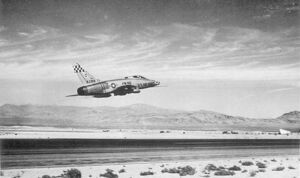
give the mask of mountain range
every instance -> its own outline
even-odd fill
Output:
[[[16,105],[6,104],[0,107],[0,126],[31,126],[42,127],[79,128],[115,129],[166,129],[189,130],[252,130],[276,131],[281,128],[300,131],[300,111],[293,111],[276,118],[271,118],[259,119],[236,116],[231,116],[215,112],[202,110],[196,111],[185,111],[165,109],[143,104],[138,104],[122,107],[91,107],[59,106]]]

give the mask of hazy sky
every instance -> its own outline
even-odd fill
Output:
[[[206,109],[233,115],[239,115],[251,117],[275,117],[292,110],[300,110],[300,95],[299,0],[285,0],[276,1],[266,0],[83,0],[46,0],[0,0],[0,103],[23,104],[99,106],[121,106],[138,103],[143,103],[168,108],[191,110]],[[88,97],[66,98],[65,95],[74,94],[80,84],[71,67],[77,61],[91,73],[103,80],[137,74],[161,81],[166,87],[144,90],[139,94],[98,99]]]

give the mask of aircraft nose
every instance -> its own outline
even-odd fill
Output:
[[[85,95],[87,92],[87,88],[85,87],[81,87],[77,89],[77,91],[78,95]]]

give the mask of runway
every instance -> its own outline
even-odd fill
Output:
[[[88,165],[119,164],[143,162],[152,162],[175,161],[209,159],[242,157],[273,156],[284,155],[299,155],[299,146],[300,140],[286,140],[280,139],[276,140],[272,139],[268,140],[264,139],[256,140],[223,140],[219,139],[211,140],[146,140],[102,139],[103,140],[94,139],[7,139],[1,141],[1,169],[25,168],[69,166]]]

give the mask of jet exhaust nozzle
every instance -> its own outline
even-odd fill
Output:
[[[81,87],[77,89],[78,96],[79,95],[87,95],[87,88],[85,87]]]

